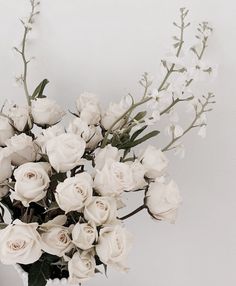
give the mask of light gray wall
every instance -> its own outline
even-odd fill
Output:
[[[210,88],[217,94],[217,104],[214,112],[210,115],[207,139],[202,140],[196,136],[186,137],[187,156],[185,160],[176,160],[170,155],[171,162],[170,173],[179,184],[184,200],[176,225],[154,222],[143,213],[127,221],[127,226],[135,235],[135,243],[129,262],[131,269],[129,274],[125,275],[109,271],[109,279],[100,277],[86,285],[117,285],[181,286],[236,285],[235,267],[236,263],[236,193],[235,182],[236,160],[235,148],[236,98],[235,86],[236,64],[236,6],[234,0],[193,0],[189,1],[169,0],[42,0],[41,15],[30,43],[30,51],[36,58],[32,66],[32,87],[46,76],[52,82],[48,90],[48,95],[55,98],[63,105],[71,107],[76,96],[84,90],[99,94],[103,102],[116,99],[130,91],[138,91],[136,81],[145,70],[158,76],[159,68],[159,60],[170,43],[170,39],[174,29],[171,24],[178,15],[178,9],[183,6],[190,8],[193,25],[188,31],[192,31],[199,21],[209,20],[215,28],[215,34],[212,39],[207,53],[208,59],[220,64],[219,78]],[[13,75],[21,71],[19,59],[12,56],[11,47],[18,43],[21,27],[17,19],[27,13],[27,0],[0,0],[0,102],[7,98],[18,98],[22,103],[23,95],[22,90],[13,86]],[[21,284],[12,268],[0,265],[0,286],[17,285]],[[130,203],[130,209],[140,203],[136,198]]]

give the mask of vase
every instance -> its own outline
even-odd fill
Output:
[[[49,279],[46,285],[47,286],[72,286],[70,283],[69,285],[68,279],[64,278],[62,279]],[[23,270],[20,265],[17,264],[14,266],[21,279],[23,283],[23,286],[28,286],[28,273]],[[74,286],[76,286],[76,285],[72,285]]]

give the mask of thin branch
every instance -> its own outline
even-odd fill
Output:
[[[146,208],[146,205],[142,205],[130,213],[118,219],[122,220],[125,220],[130,217],[136,214],[142,210]]]

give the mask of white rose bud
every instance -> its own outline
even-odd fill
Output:
[[[29,107],[27,106],[19,106],[15,104],[11,104],[13,105],[8,106],[4,111],[8,117],[9,117],[12,119],[14,127],[19,131],[24,131],[27,126],[28,126],[30,122]]]
[[[86,199],[92,197],[93,191],[92,187],[93,185],[93,181],[91,177],[88,173],[84,172],[79,174],[78,174],[74,177],[67,178],[64,182],[58,184],[56,190],[55,197],[59,207],[67,213],[71,211],[80,211],[83,209],[85,202]]]
[[[47,253],[61,257],[63,256],[70,251],[73,247],[70,236],[71,234],[70,229],[63,226],[57,225],[59,226],[53,225],[46,230],[46,231],[41,234],[42,244],[42,249]]]
[[[90,126],[84,121],[80,118],[75,118],[69,125],[67,130],[69,134],[70,133],[76,134],[82,137],[86,142],[86,148],[90,149],[94,149],[97,145],[103,138],[101,131],[101,128],[98,126],[90,125]]]
[[[38,153],[39,149],[37,145],[32,139],[31,137],[26,135],[27,134],[21,133],[23,134],[13,136],[11,139],[7,140],[6,144],[10,151],[10,155],[13,166],[14,165],[18,166],[28,162],[32,162],[38,159],[39,159],[39,157]]]
[[[95,161],[96,169],[101,170],[104,166],[107,160],[115,161],[119,161],[121,154],[118,149],[119,148],[114,147],[110,145],[107,145],[103,148],[98,148],[96,151]]]
[[[38,125],[42,126],[49,125],[53,125],[59,122],[65,114],[64,110],[56,103],[56,101],[46,98],[39,98],[37,99],[32,101],[32,105],[31,110],[34,122]]]
[[[176,219],[178,207],[182,201],[178,188],[175,182],[171,181],[168,185],[158,182],[151,183],[145,199],[146,201],[146,205],[151,215],[155,218],[159,220],[163,220],[167,221],[171,223],[174,223]]]
[[[93,247],[94,242],[97,241],[98,235],[98,233],[96,227],[94,223],[77,223],[74,227],[72,231],[72,240],[75,245],[79,248],[83,250],[87,250]]]
[[[2,116],[0,116],[0,146],[5,146],[6,144],[5,145],[6,140],[10,139],[14,134],[15,133],[14,130],[9,121],[9,119]]]
[[[15,220],[12,224],[9,225],[4,229],[0,231],[0,260],[3,264],[7,264],[9,265],[18,263],[23,264],[30,264],[35,262],[39,259],[42,254],[40,240],[40,236],[37,231],[38,223],[32,223],[28,224],[24,223],[19,220]]]
[[[17,168],[14,172],[14,176],[16,181],[15,186],[15,191],[12,191],[12,197],[17,200],[21,201],[24,206],[28,207],[31,202],[36,202],[42,200],[46,195],[46,189],[48,188],[50,181],[48,174],[40,163],[26,163]]]
[[[104,264],[115,267],[119,269],[124,271],[128,270],[126,266],[126,261],[127,255],[131,247],[132,243],[132,237],[120,224],[115,226],[108,226],[101,229],[100,231],[98,243],[96,246],[96,251],[100,259]]]
[[[74,134],[62,134],[60,135],[55,137],[49,140],[46,145],[46,151],[49,158],[50,163],[54,169],[58,172],[66,172],[70,170],[79,165],[81,161],[81,157],[83,156],[85,150],[86,144],[84,140],[79,136]]]
[[[77,284],[84,282],[94,277],[96,264],[95,259],[93,255],[87,252],[76,252],[71,259],[68,264],[69,276],[69,283],[74,285]]]
[[[140,160],[142,164],[146,169],[146,171],[145,175],[149,178],[154,178],[161,177],[166,171],[168,164],[168,160],[164,154],[160,149],[157,149],[153,146],[149,145],[140,157]]]
[[[86,201],[85,205],[84,214],[86,220],[94,222],[97,226],[105,224],[115,223],[118,221],[117,218],[117,208],[116,201],[114,198],[108,197],[102,197],[94,196]]]
[[[4,182],[6,180],[11,177],[12,173],[11,161],[9,155],[9,149],[7,148],[1,148],[0,146],[0,183]]]
[[[101,195],[106,196],[118,196],[126,190],[127,191],[132,190],[135,185],[133,178],[133,173],[131,168],[127,164],[119,162],[106,162],[106,163],[102,170],[97,170],[94,181],[94,186],[95,188]]]

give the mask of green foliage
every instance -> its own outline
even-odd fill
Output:
[[[47,79],[44,79],[36,88],[31,97],[32,100],[34,100],[38,98],[44,98],[47,97],[43,95],[43,92],[46,86],[49,82]]]

